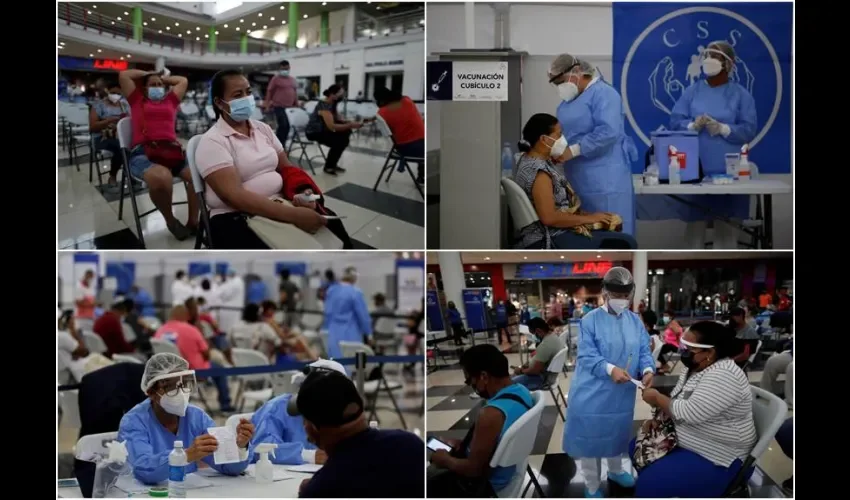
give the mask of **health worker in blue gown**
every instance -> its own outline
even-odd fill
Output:
[[[309,442],[304,426],[303,416],[297,415],[292,417],[286,409],[295,394],[282,394],[265,403],[260,409],[256,411],[251,420],[257,428],[251,443],[255,446],[262,443],[272,443],[277,445],[273,456],[269,457],[273,464],[298,465],[306,463],[319,464],[324,464],[328,455],[322,450],[318,450],[315,444]],[[308,373],[315,370],[332,370],[347,375],[343,366],[335,361],[319,359],[309,365],[305,373],[298,373],[292,376],[293,393],[297,393],[298,389]],[[255,454],[254,461],[258,460],[259,456]]]
[[[137,480],[145,484],[156,484],[167,480],[169,472],[168,456],[174,448],[175,441],[182,441],[189,465],[184,469],[187,474],[197,470],[199,461],[225,475],[236,476],[245,471],[253,456],[247,447],[254,433],[254,424],[242,418],[236,428],[236,440],[240,455],[240,462],[220,465],[216,464],[213,457],[218,445],[216,438],[208,434],[207,428],[219,426],[213,419],[201,409],[189,403],[189,398],[196,385],[195,372],[189,369],[188,362],[179,356],[171,353],[158,353],[151,357],[146,364],[141,383],[142,390],[149,398],[140,403],[123,416],[119,424],[118,441],[126,441],[129,461]]]
[[[698,132],[700,159],[704,175],[726,174],[725,154],[730,153],[740,153],[743,145],[752,142],[758,132],[756,106],[754,98],[744,87],[729,79],[735,69],[736,52],[726,41],[716,41],[709,44],[703,52],[701,66],[705,77],[687,88],[671,110],[670,127],[674,130],[692,130]],[[715,214],[736,219],[748,218],[750,201],[748,195],[726,196],[704,196],[688,196],[690,201],[711,209]],[[704,211],[676,202],[679,218],[689,223],[685,234],[690,246],[701,249],[705,248],[705,233],[707,216]],[[715,221],[714,248],[737,248],[738,229],[724,222]]]
[[[364,342],[365,337],[372,336],[372,321],[363,292],[355,285],[357,277],[356,271],[352,266],[345,270],[341,282],[328,288],[324,304],[324,319],[323,328],[328,331],[328,355],[332,358],[344,358],[339,342],[343,341]]]
[[[601,459],[606,459],[608,468],[607,479],[624,487],[634,487],[635,480],[623,463],[632,435],[637,385],[633,381],[651,385],[656,363],[651,354],[649,338],[640,316],[629,309],[635,286],[631,273],[623,267],[613,267],[603,277],[603,297],[606,303],[585,315],[580,323],[576,370],[569,392],[563,443],[564,452],[575,458],[585,480],[585,497],[602,497],[600,471]]]
[[[582,202],[582,209],[588,213],[603,212],[619,214],[623,221],[623,233],[635,236],[635,198],[631,164],[638,159],[637,150],[632,140],[624,132],[624,113],[620,94],[609,84],[603,80],[593,66],[568,54],[562,54],[552,62],[549,72],[550,83],[556,85],[561,102],[557,109],[556,115],[569,146],[557,162],[564,162],[565,175]]]

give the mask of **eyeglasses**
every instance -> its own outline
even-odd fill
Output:
[[[194,377],[188,376],[184,376],[184,377],[172,379],[167,379],[161,382],[159,390],[163,394],[171,397],[176,396],[181,391],[186,394],[191,394],[194,390],[196,384]]]

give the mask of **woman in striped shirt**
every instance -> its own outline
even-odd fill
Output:
[[[673,417],[678,442],[675,448],[640,471],[635,488],[635,497],[720,497],[742,466],[744,460],[752,450],[758,438],[752,412],[752,396],[747,377],[731,358],[737,353],[734,330],[711,320],[693,324],[680,340],[685,348],[681,360],[685,368],[670,396],[666,396],[651,388],[643,390],[643,401]],[[634,444],[632,440],[631,448],[633,456]],[[644,425],[653,425],[651,420]]]

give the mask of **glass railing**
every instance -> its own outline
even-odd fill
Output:
[[[424,7],[415,10],[393,14],[374,19],[363,16],[357,19],[355,39],[369,39],[400,34],[420,32],[424,30],[425,26],[425,10]]]

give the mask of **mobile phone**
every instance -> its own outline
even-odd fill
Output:
[[[435,438],[431,438],[427,443],[427,448],[433,451],[442,450],[451,451],[453,447]]]

